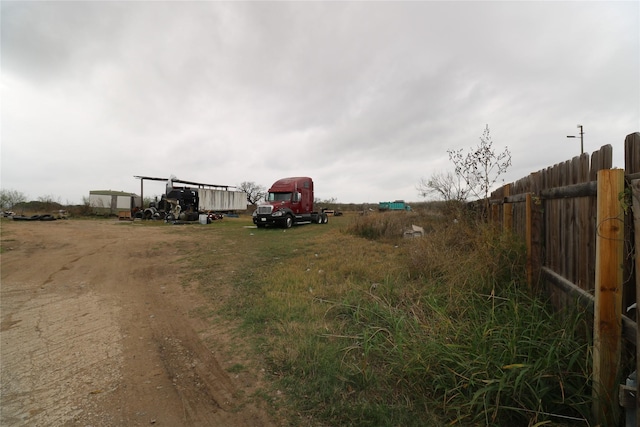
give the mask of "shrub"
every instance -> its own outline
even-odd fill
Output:
[[[402,211],[400,212],[371,212],[357,217],[346,227],[345,232],[360,237],[371,240],[379,240],[394,243],[402,239],[405,231],[410,230],[412,225],[417,225],[423,227],[427,232],[433,229],[433,223],[438,223],[442,221],[441,215],[431,212],[410,212]]]
[[[462,220],[445,224],[430,233],[422,239],[415,239],[408,242],[405,248],[409,271],[411,275],[448,284],[453,287],[467,289],[481,287],[486,290],[498,284],[523,280],[525,272],[525,253],[524,244],[511,234],[503,233],[490,224]]]

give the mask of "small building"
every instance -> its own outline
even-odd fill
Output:
[[[107,190],[90,190],[89,203],[94,213],[104,215],[118,215],[120,211],[126,211],[130,212],[136,207],[140,207],[142,201],[139,195],[127,192]]]

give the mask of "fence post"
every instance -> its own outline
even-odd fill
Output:
[[[620,169],[604,169],[597,172],[597,211],[596,234],[596,262],[594,322],[593,375],[593,412],[596,422],[604,426],[615,426],[620,412],[618,405],[618,378],[621,352],[622,310],[623,254],[624,240],[623,209],[618,197],[624,190],[624,171]]]

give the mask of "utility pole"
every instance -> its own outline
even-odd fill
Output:
[[[584,134],[582,125],[578,124],[576,128],[580,129],[581,150],[581,154],[585,153],[584,152],[583,136]],[[577,138],[577,136],[573,135],[569,135],[571,136],[567,136],[567,138]]]

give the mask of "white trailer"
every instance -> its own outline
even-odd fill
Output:
[[[219,212],[242,211],[247,210],[247,195],[245,192],[203,188],[194,189],[198,194],[198,210],[201,212],[206,212],[210,211]]]

